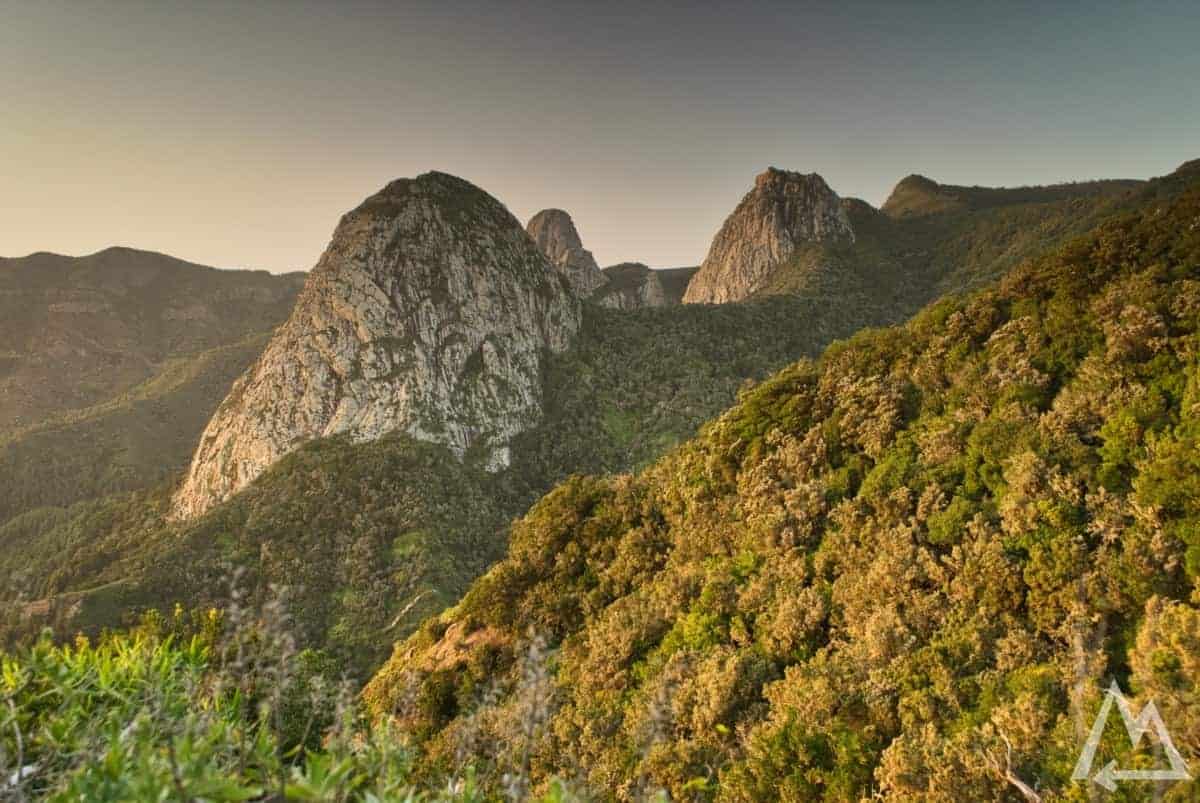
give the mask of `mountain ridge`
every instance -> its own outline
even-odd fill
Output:
[[[161,486],[77,504],[29,511],[0,529],[9,557],[0,556],[0,577],[33,603],[29,619],[0,628],[8,638],[52,624],[66,634],[118,626],[133,612],[149,608],[168,611],[174,603],[223,606],[222,566],[237,565],[257,599],[273,584],[301,583],[294,602],[304,646],[331,652],[359,675],[374,668],[391,636],[372,642],[369,636],[407,610],[390,634],[402,638],[425,617],[450,604],[502,549],[509,530],[503,525],[571,473],[619,473],[643,468],[691,437],[697,427],[733,403],[740,384],[746,389],[783,366],[865,326],[893,323],[930,298],[931,286],[907,297],[885,285],[869,289],[863,283],[904,275],[902,262],[890,267],[869,255],[895,256],[880,244],[909,234],[911,228],[849,198],[841,203],[856,230],[852,259],[837,247],[827,253],[845,261],[839,285],[814,284],[737,303],[615,310],[583,303],[580,331],[567,351],[548,355],[542,378],[542,421],[514,439],[511,467],[487,478],[443,448],[411,441],[398,433],[370,443],[354,443],[341,436],[311,441],[275,464],[245,490],[187,522],[164,523],[172,488]],[[1165,202],[1189,183],[1177,176],[1148,186],[1137,203]],[[445,513],[456,494],[486,502],[487,516],[474,519]],[[1054,248],[1070,227],[1043,226],[1022,248]],[[1076,199],[1066,206],[1084,221],[1113,207],[1092,207]],[[1003,252],[982,250],[990,277],[1004,264]],[[1033,205],[1013,220],[1045,220],[1045,206]],[[404,472],[433,472],[438,488]],[[406,602],[420,593],[422,602],[409,610]],[[308,565],[319,552],[319,571]]]
[[[897,183],[880,209],[884,214],[897,218],[982,209],[1019,203],[1042,203],[1098,194],[1116,194],[1146,186],[1147,180],[1125,179],[1107,179],[1040,185],[1029,185],[1013,187],[988,187],[977,185],[968,186],[943,184],[920,174],[910,174]]]
[[[529,489],[544,489],[573,470],[622,471],[642,465],[685,438],[702,422],[730,404],[740,380],[755,380],[836,337],[844,337],[863,325],[880,325],[901,320],[939,293],[935,280],[952,292],[971,285],[958,266],[973,263],[983,281],[1036,247],[1048,247],[1080,226],[1120,206],[1109,202],[1093,206],[1078,198],[1063,206],[1027,205],[1015,216],[1003,211],[952,225],[982,226],[981,243],[969,243],[970,250],[929,250],[932,240],[921,231],[932,226],[936,237],[946,237],[942,222],[924,220],[900,223],[856,199],[843,199],[840,205],[854,225],[856,242],[820,250],[824,271],[800,272],[801,284],[770,287],[754,299],[739,304],[611,310],[588,314],[578,348],[552,357],[550,375],[543,378],[549,406],[546,420],[519,445],[519,471],[530,476]],[[43,498],[58,505],[88,496],[91,480],[75,484],[83,494],[41,493],[34,487],[13,489],[22,500]],[[1152,182],[1137,198],[1169,197],[1187,184],[1186,177],[1173,175]],[[923,285],[914,286],[909,265],[915,259],[955,268],[937,267]],[[71,586],[47,584],[39,569],[29,576],[34,595],[64,591]],[[681,286],[695,269],[653,271],[654,278]],[[77,554],[86,555],[90,546],[75,525],[67,525]],[[144,488],[151,475],[129,474],[116,488]],[[141,536],[149,544],[169,540],[168,528],[152,527]],[[97,541],[110,542],[117,534],[97,524]],[[0,507],[19,512],[32,503],[0,501]],[[154,595],[141,595],[139,604],[165,604]],[[1014,241],[1009,231],[1026,227],[1031,234]],[[1069,225],[1055,223],[1060,212],[1071,214]],[[61,431],[91,438],[85,431],[67,428]],[[61,486],[69,472],[45,487]],[[994,240],[1010,253],[990,247]],[[32,439],[20,449],[34,448]]]
[[[41,251],[27,257],[0,259],[0,355],[0,433],[37,424],[43,417],[96,405],[149,379],[166,361],[225,345],[274,326],[285,318],[299,290],[301,275],[211,268],[149,251],[114,246],[84,257],[64,257]]]
[[[306,272],[302,270],[296,270],[276,272],[242,266],[228,266],[224,267],[207,265],[160,251],[127,245],[112,244],[86,254],[74,255],[44,250],[35,251],[25,255],[8,257],[0,256],[0,269],[15,267],[17,263],[39,261],[48,261],[72,263],[86,263],[123,257],[130,257],[148,259],[157,259],[176,264],[180,267],[236,273],[261,274],[284,277],[295,276]]]

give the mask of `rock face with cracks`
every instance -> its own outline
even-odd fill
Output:
[[[534,215],[527,225],[527,231],[542,252],[566,278],[577,295],[582,298],[588,297],[607,282],[590,251],[583,248],[581,239],[570,215],[561,209],[546,209]]]
[[[536,424],[541,415],[542,355],[565,349],[580,325],[580,301],[513,216],[496,199],[461,178],[429,172],[417,178],[395,180],[342,218],[328,247],[309,276],[291,317],[276,333],[258,362],[238,380],[206,428],[185,480],[174,499],[173,516],[193,518],[243,488],[277,460],[310,439],[343,434],[367,442],[399,429],[418,439],[444,444],[460,457],[478,461],[493,471],[508,464],[511,437]]]
[[[678,298],[670,300],[657,272],[640,263],[623,263],[605,268],[603,272],[609,282],[591,298],[598,304],[604,307],[623,310],[666,306],[672,303],[678,303]]]
[[[684,303],[724,303],[748,298],[763,286],[776,268],[785,263],[802,245],[854,240],[854,233],[840,198],[819,175],[798,173],[770,168],[757,177],[755,185],[725,221],[712,243],[708,255],[689,284],[684,297]]]

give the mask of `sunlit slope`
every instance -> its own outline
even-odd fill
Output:
[[[899,799],[997,799],[1017,791],[1005,774],[1041,789],[1047,799],[1064,799],[1079,746],[1108,677],[1158,704],[1188,759],[1200,757],[1195,650],[1200,614],[1191,601],[1200,577],[1200,368],[1200,191],[1155,204],[1008,274],[999,284],[965,298],[936,303],[904,327],[863,332],[812,362],[800,362],[752,389],[696,439],[637,476],[571,479],[546,496],[514,528],[508,555],[451,608],[401,644],[365,692],[377,714],[395,714],[418,736],[430,768],[461,761],[464,748],[486,764],[489,745],[526,745],[536,776],[584,777],[602,795],[625,799],[661,784],[676,798],[857,800],[875,790]]]

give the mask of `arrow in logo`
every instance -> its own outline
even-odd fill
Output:
[[[1090,779],[1108,791],[1115,791],[1117,781],[1125,781],[1191,780],[1186,763],[1176,748],[1153,701],[1149,702],[1135,718],[1115,679],[1108,690],[1071,777],[1075,780],[1087,780],[1096,754],[1114,701],[1121,715],[1132,745],[1136,749],[1145,733],[1153,729],[1167,757],[1170,767],[1166,769],[1136,770],[1118,770],[1115,761],[1111,761]]]

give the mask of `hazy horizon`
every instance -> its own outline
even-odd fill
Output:
[[[394,178],[437,169],[461,176],[496,196],[523,222],[543,207],[566,208],[601,266],[634,260],[663,268],[699,264],[722,220],[768,165],[821,174],[839,194],[879,205],[900,178],[917,172],[944,183],[1014,186],[1106,178],[1150,178],[1200,155],[1200,104],[1197,97],[1199,5],[1173,2],[1148,8],[1105,3],[965,9],[951,3],[818,5],[756,3],[729,10],[684,4],[604,6],[538,3],[437,5],[356,3],[353,10],[318,3],[30,5],[0,1],[0,93],[8,113],[0,134],[0,177],[4,183],[0,255],[18,257],[41,251],[83,256],[115,245],[155,251],[205,265],[286,271],[312,268],[341,215]]]

